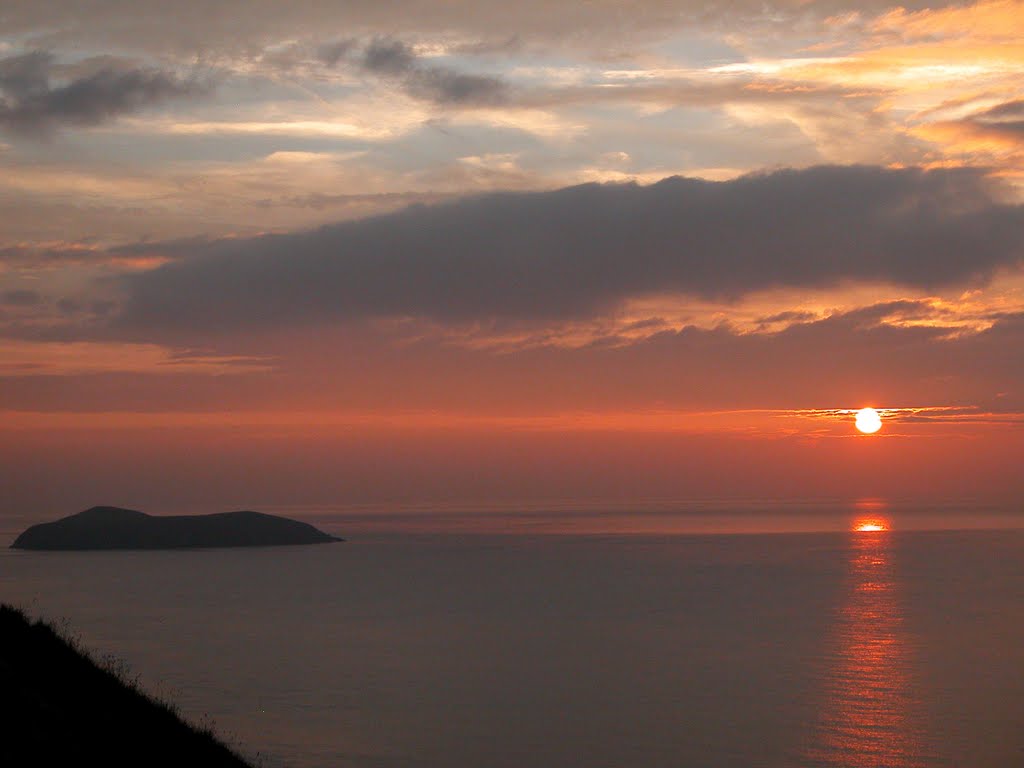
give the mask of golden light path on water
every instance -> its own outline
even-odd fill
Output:
[[[888,519],[875,515],[857,519],[851,529],[846,583],[831,629],[819,716],[808,758],[808,765],[850,768],[925,768],[930,762],[926,759],[919,699],[915,696],[912,676],[914,647],[904,625],[898,577],[893,559],[893,542]]]

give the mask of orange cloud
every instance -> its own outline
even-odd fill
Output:
[[[1003,41],[1014,42],[1018,40],[1024,4],[1018,0],[988,0],[970,5],[909,11],[902,7],[897,7],[875,18],[869,27],[872,31],[879,34],[893,34],[908,40],[934,39],[939,38],[944,40],[967,39],[978,41],[995,42]]]
[[[153,344],[82,342],[37,342],[0,339],[0,376],[7,377],[53,375],[66,376],[108,373],[182,374],[187,373],[222,374],[243,371],[251,372],[269,369],[265,360],[242,356],[177,353],[168,348]]]

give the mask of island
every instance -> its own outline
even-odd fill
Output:
[[[251,511],[241,511],[203,515],[175,516],[152,516],[136,510],[107,506],[98,506],[56,521],[32,526],[19,535],[10,547],[17,549],[45,550],[179,549],[225,547],[253,547],[312,544],[344,541],[306,523],[278,516]]]
[[[208,727],[193,725],[180,718],[173,704],[150,697],[139,688],[138,683],[126,677],[124,662],[97,662],[77,641],[39,621],[32,622],[23,612],[7,605],[0,605],[0,717],[3,723],[3,737],[0,741],[0,766],[70,766],[86,764],[109,766],[151,766],[155,767],[208,766],[212,768],[252,768],[248,762],[220,741]]]

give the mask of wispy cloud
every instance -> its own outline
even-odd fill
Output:
[[[1017,424],[1024,425],[1024,413],[1013,410],[999,411],[982,408],[978,406],[887,406],[873,405],[885,424],[891,423],[896,424]],[[850,422],[863,405],[851,408],[778,410],[771,413],[784,417],[794,417],[831,422]]]
[[[412,46],[400,40],[377,37],[360,47],[351,39],[321,46],[317,52],[319,59],[328,66],[335,66],[349,58],[364,72],[395,80],[412,96],[442,105],[475,106],[493,106],[505,102],[508,86],[500,77],[465,73],[447,66],[425,63]]]
[[[209,354],[189,351],[177,351],[154,344],[133,344],[86,342],[36,342],[5,340],[0,339],[0,377],[45,376],[76,376],[117,373],[156,374],[180,374],[191,373],[214,374],[249,373],[270,370],[267,361],[258,358]]]

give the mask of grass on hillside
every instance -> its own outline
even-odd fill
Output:
[[[136,678],[129,677],[127,667],[113,657],[92,658],[77,640],[41,621],[32,622],[21,610],[0,604],[0,721],[3,725],[3,736],[0,740],[0,766],[61,766],[95,762],[107,766],[199,766],[243,768],[251,765],[217,739],[209,727],[198,727],[181,720],[174,706],[143,693]]]

